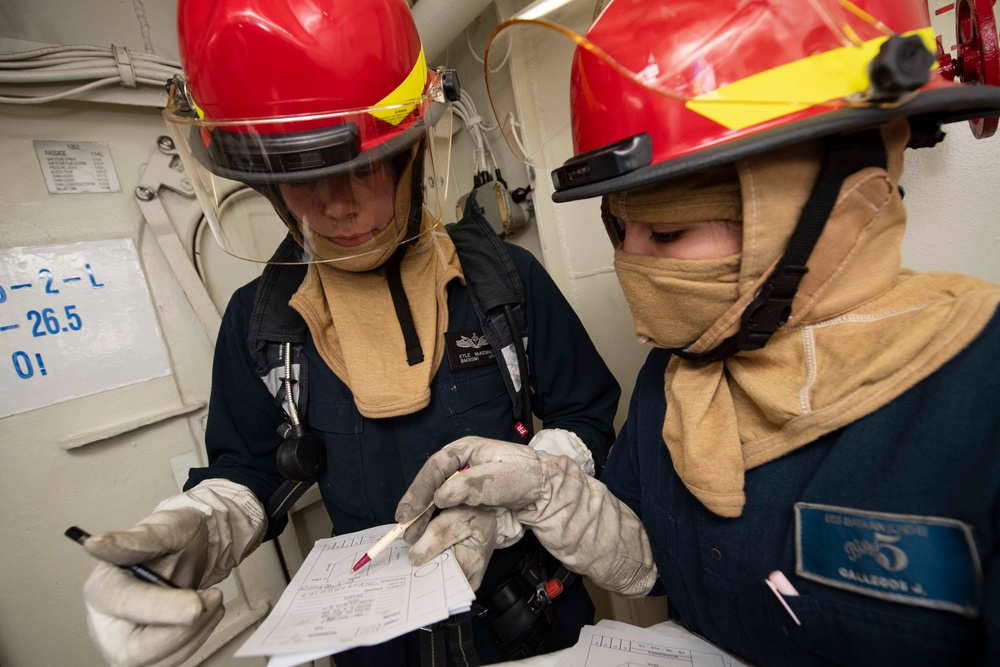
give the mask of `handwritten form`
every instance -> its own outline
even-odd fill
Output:
[[[408,547],[401,537],[355,573],[350,572],[352,565],[394,525],[390,524],[318,541],[264,622],[236,652],[235,657],[272,656],[267,667],[289,667],[355,647],[377,644],[469,609],[475,596],[450,549],[420,568],[410,564],[407,553]]]
[[[585,626],[576,645],[562,655],[554,667],[615,667],[638,665],[645,667],[753,667],[734,656],[676,624],[668,622],[646,629],[610,620],[602,620],[595,626]]]

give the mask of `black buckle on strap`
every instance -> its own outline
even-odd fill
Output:
[[[743,325],[736,337],[737,348],[744,351],[761,349],[777,329],[787,321],[790,315],[792,303],[799,284],[809,268],[803,266],[783,266],[777,268],[765,283],[760,291],[743,312],[742,319]]]

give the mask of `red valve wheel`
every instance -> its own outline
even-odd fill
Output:
[[[964,84],[977,85],[1000,85],[1000,47],[993,7],[994,0],[960,0],[956,4],[956,33],[957,57],[947,64],[954,68],[954,73]],[[996,132],[1000,118],[992,117],[988,118],[974,119],[969,121],[973,134],[978,138],[988,138]]]

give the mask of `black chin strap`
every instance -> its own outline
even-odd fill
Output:
[[[740,330],[711,350],[701,353],[690,353],[678,347],[669,351],[686,360],[703,363],[721,361],[741,351],[757,350],[765,345],[776,330],[788,320],[793,300],[800,282],[808,270],[806,264],[828,220],[846,177],[866,167],[887,168],[887,154],[878,129],[849,134],[827,137],[824,142],[825,154],[820,173],[782,257],[756,296],[742,313]]]
[[[422,174],[421,151],[418,151],[413,164],[411,184],[411,195],[406,234],[409,241],[399,246],[385,264],[386,276],[396,315],[400,325],[406,350],[407,363],[411,366],[422,363],[424,356],[401,277],[401,263],[409,246],[418,239],[422,218]]]
[[[406,294],[402,283],[401,272],[401,262],[409,244],[403,244],[398,247],[385,265],[386,271],[386,276],[396,315],[400,325],[406,350],[407,363],[411,366],[421,363],[424,357]]]

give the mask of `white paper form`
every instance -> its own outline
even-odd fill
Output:
[[[577,644],[558,660],[557,667],[647,667],[753,667],[733,657],[722,649],[678,626],[643,629],[626,624],[612,621],[602,621],[596,626],[586,626],[582,629]]]
[[[307,653],[322,657],[354,647],[376,644],[444,619],[452,612],[468,609],[475,596],[450,551],[419,567],[412,566],[408,559],[406,543],[400,538],[356,573],[350,573],[350,567],[393,525],[386,525],[359,532],[318,541],[268,617],[234,655],[238,657],[255,656],[288,656],[290,666],[308,660]]]

